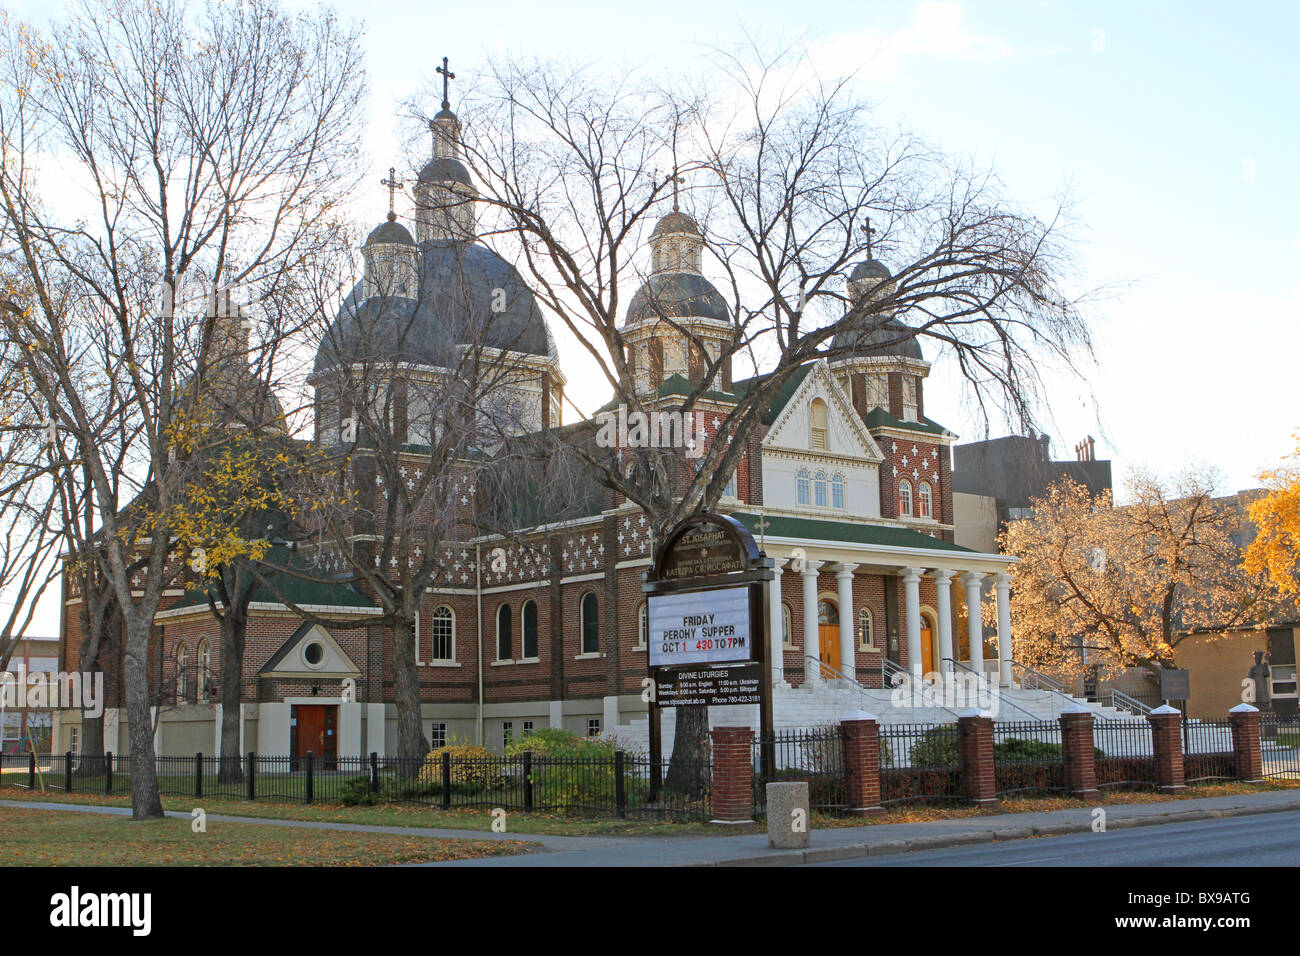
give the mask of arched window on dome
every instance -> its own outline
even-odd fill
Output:
[[[840,509],[845,508],[845,479],[842,474],[836,473],[831,480],[831,504],[833,508]]]
[[[809,472],[805,469],[801,469],[797,472],[796,481],[797,502],[801,505],[808,505],[810,502],[810,487]]]
[[[827,476],[825,472],[819,471],[815,476],[813,481],[814,489],[814,502],[816,507],[825,508],[827,505]]]
[[[898,497],[899,515],[909,517],[913,515],[912,494],[912,485],[906,478],[899,481],[898,492]]]
[[[828,450],[828,414],[826,402],[818,398],[812,401],[810,411],[810,448],[817,450]]]
[[[923,481],[918,485],[917,494],[917,513],[919,517],[928,518],[933,518],[933,504],[931,487],[929,483]]]

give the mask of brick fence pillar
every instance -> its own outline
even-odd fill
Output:
[[[959,714],[958,724],[962,794],[969,802],[979,805],[989,805],[997,803],[993,746],[993,720],[974,709]]]
[[[1260,735],[1260,711],[1255,707],[1245,702],[1234,707],[1229,711],[1233,741],[1233,748],[1236,777],[1240,780],[1250,782],[1262,782],[1263,774]]]
[[[1099,796],[1095,763],[1095,747],[1093,731],[1094,719],[1093,713],[1085,708],[1064,711],[1059,717],[1064,767],[1065,786],[1070,795],[1091,800]]]
[[[851,814],[864,815],[884,812],[880,802],[881,789],[880,782],[879,737],[878,725],[876,717],[858,709],[841,719],[840,724],[843,747],[843,756],[847,790],[847,805]]]
[[[1156,783],[1160,790],[1178,790],[1185,789],[1184,759],[1181,736],[1181,712],[1168,705],[1163,705],[1146,716],[1151,726]]]
[[[752,749],[753,731],[746,727],[719,727],[711,730],[712,750],[712,822],[727,824],[753,822],[753,778]]]

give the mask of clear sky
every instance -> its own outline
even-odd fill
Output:
[[[732,47],[748,35],[770,44],[805,36],[826,75],[857,72],[883,123],[908,128],[947,150],[995,165],[1013,198],[1043,204],[1067,188],[1077,201],[1079,262],[1085,286],[1112,286],[1117,294],[1095,308],[1098,359],[1084,387],[1065,382],[1053,391],[1053,452],[1063,458],[1086,433],[1097,437],[1097,456],[1114,460],[1116,485],[1135,466],[1173,472],[1192,458],[1221,468],[1226,491],[1257,485],[1256,474],[1292,449],[1300,411],[1291,395],[1300,343],[1300,190],[1300,69],[1293,45],[1300,32],[1300,5],[1291,3],[1117,2],[915,2],[908,0],[693,2],[660,0],[654,3],[498,2],[446,3],[338,0],[339,14],[365,22],[370,87],[368,153],[375,190],[357,200],[358,216],[380,222],[388,200],[378,181],[399,158],[397,108],[402,99],[432,88],[433,67],[447,54],[460,83],[469,83],[487,55],[507,54],[624,62],[655,70],[698,69],[712,45]],[[969,439],[978,437],[942,367],[925,402],[930,415]],[[7,7],[21,17],[40,21],[50,10],[41,0],[18,0]],[[581,355],[559,343],[571,383],[582,378]],[[574,398],[589,409],[606,398],[605,388]]]

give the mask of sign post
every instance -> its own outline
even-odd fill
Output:
[[[657,799],[662,785],[662,707],[758,704],[760,712],[760,753],[763,774],[768,775],[772,767],[773,731],[769,601],[765,600],[764,583],[774,580],[773,563],[758,548],[747,528],[731,517],[702,512],[683,520],[665,536],[642,583],[648,602],[648,644],[651,685],[650,720],[651,800]]]

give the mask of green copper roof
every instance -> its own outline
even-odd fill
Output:
[[[266,604],[284,604],[288,601],[299,606],[368,608],[375,606],[373,601],[367,599],[352,586],[344,582],[297,577],[286,573],[274,574],[269,568],[262,571],[274,585],[274,589],[258,584],[251,598],[251,603]],[[188,607],[207,607],[208,603],[204,587],[193,587],[172,607],[176,609]],[[273,562],[283,561],[283,550],[278,548],[267,558]],[[300,566],[299,560],[289,559],[293,566]],[[302,568],[302,573],[311,573],[310,569]]]
[[[773,397],[772,402],[764,412],[761,419],[763,425],[772,425],[816,363],[810,362],[792,371]],[[733,383],[733,390],[737,396],[743,396],[766,380],[769,376],[760,376]]]
[[[842,541],[847,543],[972,553],[971,549],[909,529],[890,526],[871,525],[819,519],[766,516],[767,525],[763,533],[776,537],[816,540]],[[746,526],[757,538],[761,533],[757,526],[760,516],[736,511],[732,516]]]
[[[895,418],[882,408],[876,407],[866,414],[864,420],[868,428],[890,427],[895,429],[956,437],[954,433],[949,432],[945,427],[921,415],[918,421],[906,421]]]

